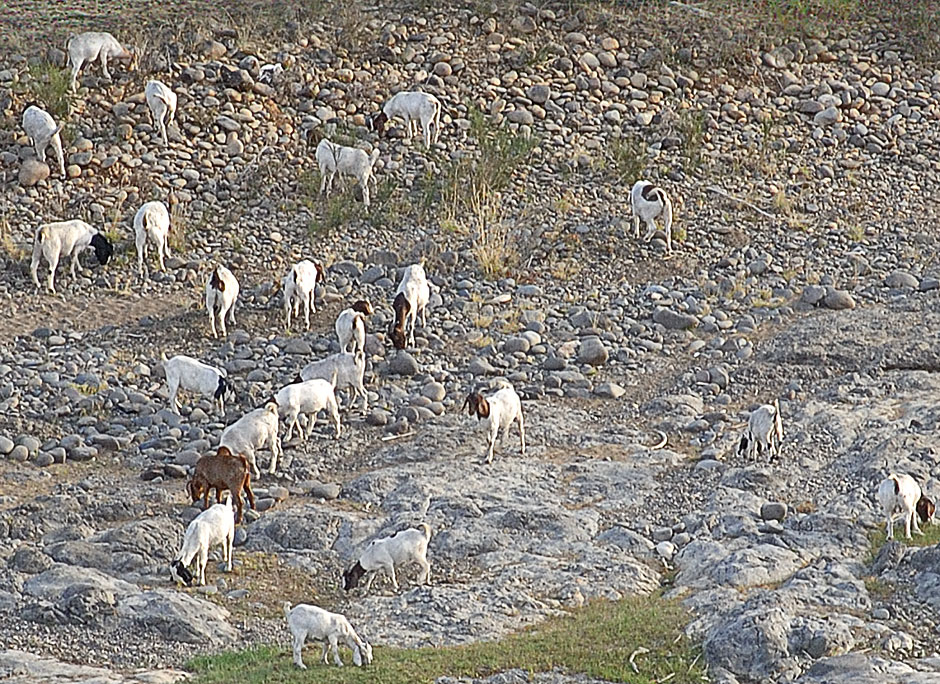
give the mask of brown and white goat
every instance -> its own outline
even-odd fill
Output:
[[[412,345],[416,344],[414,334],[418,316],[420,313],[422,326],[426,327],[426,311],[430,298],[430,286],[422,264],[413,264],[406,268],[396,292],[393,306],[395,317],[388,334],[396,349],[404,349],[410,339]]]
[[[492,461],[496,441],[500,431],[503,430],[504,441],[513,422],[518,422],[521,445],[521,452],[524,456],[526,449],[524,423],[520,398],[512,386],[506,386],[486,398],[478,391],[471,392],[466,398],[464,408],[469,407],[469,415],[488,422],[488,447],[486,460],[487,464]]]
[[[236,509],[236,523],[241,521],[243,508],[241,495],[243,488],[247,496],[250,508],[254,508],[255,504],[250,484],[250,468],[247,458],[243,455],[234,455],[228,447],[220,446],[215,454],[205,454],[197,461],[193,477],[187,485],[187,490],[194,504],[201,497],[204,511],[208,506],[208,501],[211,490],[216,488],[216,503],[220,502],[223,489],[231,491]]]

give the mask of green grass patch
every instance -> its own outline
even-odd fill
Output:
[[[929,524],[919,523],[921,531],[925,534],[919,535],[912,532],[912,540],[904,539],[904,529],[903,522],[899,521],[895,527],[895,541],[911,547],[921,547],[932,546],[940,543],[940,524]],[[870,560],[874,560],[881,548],[887,542],[886,531],[883,526],[877,530],[870,533],[869,538],[871,543]]]
[[[29,88],[32,95],[49,114],[55,119],[57,124],[65,121],[68,117],[71,109],[72,99],[72,94],[70,90],[70,70],[62,69],[48,62],[43,62],[29,66],[30,77]]]
[[[366,682],[377,684],[412,684],[429,683],[442,676],[480,677],[514,668],[535,672],[549,671],[556,668],[614,682],[645,684],[666,680],[678,684],[704,681],[704,670],[699,665],[699,650],[684,637],[683,629],[688,619],[686,611],[677,603],[656,595],[649,597],[633,597],[616,602],[596,601],[567,615],[549,619],[538,625],[495,642],[484,642],[452,647],[406,649],[376,646],[372,665],[364,668],[326,666],[317,663],[321,646],[308,643],[304,659],[309,669],[302,672],[293,666],[285,627],[285,646],[261,646],[245,651],[198,657],[188,663],[187,668],[196,673],[194,684],[238,682],[242,684],[265,683],[316,682],[324,684]],[[630,665],[630,657],[641,647],[650,650],[634,657],[639,674]],[[341,655],[346,663],[352,661],[348,649]]]

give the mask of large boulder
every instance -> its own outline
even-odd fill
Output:
[[[166,638],[192,644],[223,646],[232,644],[238,638],[238,631],[227,621],[230,616],[229,612],[223,607],[183,593],[165,590],[153,590],[130,595],[118,604],[117,611],[119,616],[133,620],[143,626],[156,631]]]

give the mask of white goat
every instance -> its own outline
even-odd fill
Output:
[[[389,576],[395,590],[399,590],[394,567],[411,560],[421,566],[422,574],[418,581],[422,584],[430,584],[430,566],[426,556],[428,543],[431,535],[431,527],[423,522],[419,527],[397,532],[394,536],[372,540],[354,565],[343,573],[343,589],[348,591],[356,587],[360,579],[365,575],[369,575],[365,588],[365,592],[369,591],[377,570],[384,570]]]
[[[216,324],[216,320],[223,336],[227,336],[226,323],[226,317],[235,326],[235,303],[239,293],[239,284],[233,273],[223,265],[219,265],[212,272],[206,284],[206,307],[209,315],[211,331],[214,338],[218,338]]]
[[[39,161],[46,162],[46,148],[52,143],[59,164],[61,176],[65,177],[64,154],[60,134],[63,124],[57,125],[51,115],[36,105],[31,105],[24,110],[22,125],[34,148]]]
[[[220,413],[224,415],[224,402],[223,398],[226,393],[234,395],[234,391],[227,379],[227,373],[225,369],[211,366],[186,355],[177,355],[168,359],[164,351],[161,356],[168,387],[170,409],[179,416],[180,406],[177,398],[179,389],[197,393],[202,396],[211,397],[217,402]]]
[[[878,499],[882,506],[886,521],[887,540],[894,540],[894,528],[895,512],[900,511],[904,521],[906,539],[911,539],[912,528],[918,534],[923,534],[919,527],[917,520],[918,516],[925,524],[932,519],[935,511],[935,504],[923,495],[920,487],[912,477],[906,474],[892,474],[881,482],[877,492]]]
[[[404,272],[396,293],[393,303],[395,318],[390,328],[389,335],[395,347],[399,349],[404,349],[410,339],[411,345],[415,344],[415,331],[418,313],[420,313],[422,327],[426,327],[426,310],[430,297],[430,286],[422,264],[414,264],[407,267]]]
[[[153,242],[156,246],[157,256],[160,270],[165,272],[164,257],[170,256],[168,241],[168,236],[170,228],[170,215],[166,206],[161,201],[150,201],[143,204],[136,213],[134,218],[135,240],[138,259],[139,274],[145,276],[144,263],[147,253],[148,242]]]
[[[272,86],[284,72],[283,66],[279,63],[274,63],[272,64],[266,64],[260,67],[258,78],[257,77],[258,82],[265,83]]]
[[[362,396],[362,410],[366,411],[368,407],[368,395],[364,386],[365,354],[360,350],[355,353],[338,353],[321,360],[309,363],[301,370],[298,381],[307,381],[315,379],[330,380],[336,375],[334,392],[346,388],[351,388],[351,402],[358,396]]]
[[[335,389],[338,373],[334,370],[330,380],[314,379],[286,385],[275,394],[280,416],[289,424],[285,439],[290,440],[295,426],[303,438],[303,442],[307,441],[316,421],[317,414],[322,410],[328,410],[335,427],[335,438],[339,437],[341,429],[338,407],[335,395]],[[300,414],[306,416],[308,422],[305,435],[298,422]]]
[[[292,635],[293,661],[296,666],[302,669],[307,669],[302,660],[302,648],[307,637],[314,641],[323,641],[323,648],[321,657],[323,664],[328,664],[327,655],[328,649],[332,649],[335,665],[343,666],[338,653],[338,643],[341,639],[353,652],[353,661],[356,666],[371,664],[373,655],[371,645],[359,638],[345,616],[327,611],[321,608],[307,604],[299,604],[292,609],[290,602],[284,602],[283,607],[288,626]]]
[[[321,176],[320,194],[326,191],[327,197],[331,191],[334,177],[338,173],[342,175],[350,175],[356,178],[362,191],[364,207],[369,207],[370,201],[368,184],[371,178],[375,183],[373,169],[379,154],[379,148],[373,149],[371,156],[361,149],[339,145],[324,138],[319,143],[316,149],[316,159],[318,163]]]
[[[365,300],[359,300],[350,308],[345,309],[339,314],[335,323],[335,329],[339,342],[341,352],[355,352],[360,349],[364,351],[366,334],[365,323],[365,317],[374,313],[371,303]]]
[[[278,456],[283,453],[278,435],[279,420],[278,415],[278,405],[273,399],[266,402],[264,406],[251,411],[224,429],[221,436],[219,446],[227,446],[232,453],[245,455],[250,462],[255,480],[261,476],[257,466],[256,451],[268,447],[272,450],[272,458],[269,470],[270,475],[275,472]]]
[[[157,80],[149,80],[145,88],[145,97],[152,114],[154,126],[160,130],[164,146],[168,146],[167,126],[174,122],[177,105],[177,95],[165,84]]]
[[[205,574],[210,548],[218,543],[222,545],[223,559],[226,563],[226,572],[232,572],[234,532],[235,528],[235,514],[232,506],[231,493],[227,493],[225,503],[215,504],[201,513],[191,521],[185,532],[182,548],[170,567],[173,580],[190,586],[194,578],[188,568],[195,558],[197,562],[198,585],[205,585]]]
[[[518,421],[521,444],[521,452],[524,456],[526,449],[524,423],[520,397],[510,385],[500,389],[490,396],[485,397],[477,391],[471,392],[466,398],[464,407],[469,407],[469,415],[475,415],[480,419],[486,420],[488,428],[488,449],[486,463],[492,462],[496,440],[502,428],[504,441],[513,422]]]
[[[634,223],[635,239],[640,237],[640,219],[646,223],[648,230],[644,240],[649,241],[656,232],[655,218],[662,215],[664,220],[664,231],[666,242],[667,252],[671,252],[673,210],[672,203],[664,190],[645,180],[638,180],[632,187],[630,197]]]
[[[378,133],[382,135],[386,124],[389,120],[397,116],[404,120],[409,138],[417,133],[419,122],[423,133],[424,141],[427,148],[438,140],[440,129],[441,102],[434,95],[417,91],[402,91],[391,97],[382,108],[382,112],[375,116],[372,120],[372,125]],[[433,126],[433,135],[431,130]]]
[[[113,254],[113,248],[109,241],[95,228],[83,221],[75,219],[41,225],[35,235],[30,271],[35,285],[39,289],[38,270],[41,259],[45,258],[50,267],[48,282],[48,289],[55,294],[54,279],[55,273],[60,257],[71,257],[70,272],[73,278],[78,277],[76,272],[80,253],[90,245],[94,248],[97,260],[101,265],[105,265]]]
[[[738,448],[738,454],[750,459],[754,459],[764,451],[768,451],[771,457],[779,455],[783,432],[778,400],[776,398],[773,404],[761,405],[751,413],[746,430],[742,436]]]
[[[108,70],[108,59],[131,60],[130,68],[133,69],[137,60],[137,52],[133,49],[126,49],[108,32],[87,32],[76,35],[70,35],[66,43],[66,49],[72,69],[70,87],[74,91],[77,81],[77,76],[84,64],[90,64],[96,60],[100,61],[103,75],[106,79],[111,80],[111,76]]]
[[[286,327],[290,328],[292,316],[298,316],[301,302],[304,306],[306,330],[310,330],[310,318],[311,310],[316,314],[315,303],[315,294],[316,284],[325,280],[324,270],[321,264],[306,260],[302,260],[293,266],[282,280],[283,296],[283,303],[286,315]]]

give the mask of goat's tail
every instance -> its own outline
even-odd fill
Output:
[[[52,138],[59,134],[63,128],[64,124],[65,123],[60,123],[53,132],[50,138]]]
[[[426,523],[422,523],[418,526],[424,531],[426,539],[430,540],[431,532],[431,528],[429,524],[425,522]]]
[[[76,38],[76,34],[72,33],[67,37],[65,44],[65,50],[68,54],[69,46],[74,38]]]
[[[282,606],[284,611],[285,617],[289,617],[291,609],[291,603],[288,601],[283,601]]]
[[[169,360],[167,356],[165,351],[161,351],[161,363],[166,364]]]
[[[334,390],[335,390],[337,382],[338,374],[338,370],[334,367],[331,377],[330,383]]]

